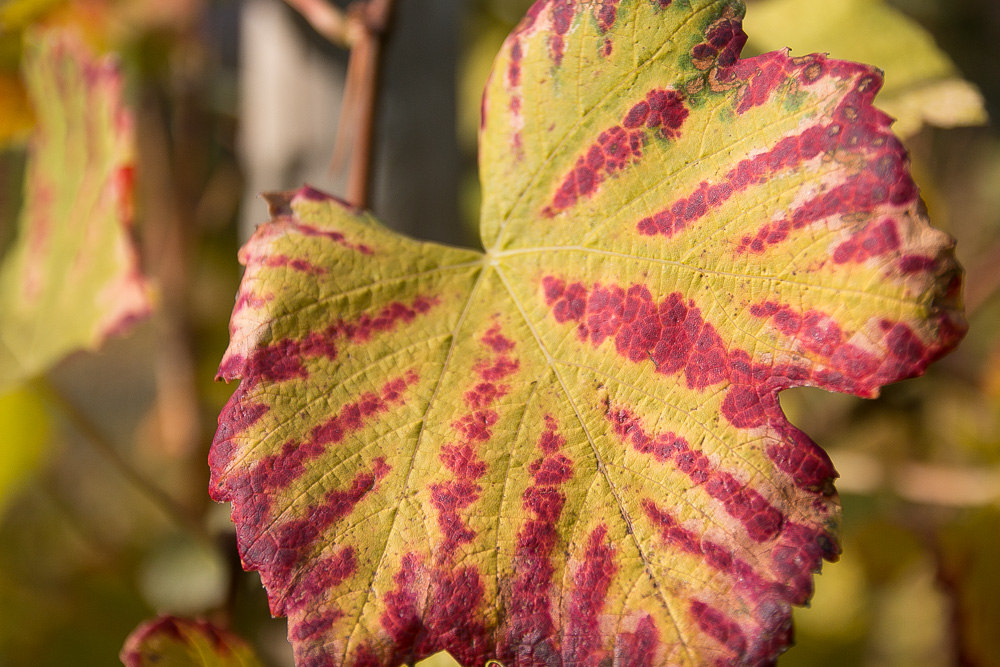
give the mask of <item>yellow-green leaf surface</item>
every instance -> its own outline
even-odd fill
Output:
[[[18,237],[0,265],[0,391],[43,372],[73,350],[97,348],[107,337],[121,332],[150,312],[149,290],[139,271],[128,228],[131,218],[133,168],[133,134],[131,118],[121,104],[121,72],[109,60],[95,61],[75,40],[60,32],[39,33],[27,47],[23,71],[37,115],[37,126],[32,137]]]
[[[779,52],[741,61],[743,5],[732,0],[538,1],[501,49],[485,94],[481,135],[482,253],[413,241],[312,188],[268,197],[273,216],[240,252],[246,267],[219,376],[242,381],[222,416],[210,457],[213,498],[231,502],[244,567],[260,571],[274,614],[287,615],[298,667],[400,665],[445,650],[467,667],[498,659],[505,665],[771,665],[791,640],[790,606],[806,602],[822,558],[836,558],[839,510],[828,456],[781,414],[777,392],[805,384],[872,397],[888,382],[915,375],[956,344],[965,328],[958,300],[960,274],[948,236],[927,226],[903,148],[872,101],[882,82],[874,67]]]
[[[141,624],[128,638],[120,654],[120,658],[125,667],[262,667],[252,650],[242,639],[207,622],[170,617],[163,617]]]
[[[952,61],[935,43],[931,35],[915,21],[880,0],[764,0],[753,4],[746,26],[751,46],[763,51],[788,47],[796,55],[819,51],[835,57],[870,63],[884,70],[885,86],[879,98],[879,106],[897,120],[893,130],[905,137],[915,133],[925,124],[946,127],[984,124],[987,120],[984,100],[975,85],[963,79]]]

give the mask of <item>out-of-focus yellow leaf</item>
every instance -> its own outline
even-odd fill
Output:
[[[885,72],[885,86],[879,97],[880,106],[897,120],[893,130],[905,137],[914,134],[925,124],[946,127],[983,124],[988,120],[982,96],[975,86],[961,77],[954,64],[922,26],[880,0],[766,0],[750,5],[745,22],[751,48],[767,51],[789,47],[796,56],[825,51],[833,57],[875,64]]]
[[[72,351],[98,348],[107,338],[122,334],[151,311],[150,288],[138,270],[138,260],[129,235],[133,184],[133,133],[131,116],[122,103],[122,76],[112,60],[94,58],[75,38],[59,31],[40,32],[28,45],[25,60],[25,80],[40,118],[32,137],[25,184],[25,198],[16,239],[0,266],[0,387],[8,388],[44,372]]]
[[[32,390],[20,389],[0,396],[0,516],[7,504],[24,482],[40,465],[44,458],[49,432],[49,420],[41,400]]]
[[[0,7],[0,30],[10,31],[22,30],[50,10],[66,2],[66,0],[5,0]]]

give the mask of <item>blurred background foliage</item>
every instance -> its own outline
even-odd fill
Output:
[[[337,193],[344,179],[328,170],[346,57],[312,33],[306,23],[278,0],[0,0],[0,249],[9,243],[19,206],[25,147],[33,119],[18,77],[22,32],[45,25],[73,25],[98,51],[119,53],[138,126],[138,231],[145,269],[159,287],[156,317],[96,354],[72,356],[49,376],[76,409],[61,409],[30,388],[0,398],[0,666],[112,665],[127,633],[157,612],[212,618],[251,640],[268,665],[291,665],[283,620],[270,620],[258,577],[240,570],[226,509],[208,501],[206,456],[218,413],[233,388],[212,381],[227,340],[227,324],[240,274],[235,251],[265,211],[249,191],[297,186],[303,179]],[[750,0],[750,52],[790,46],[794,54],[817,50],[882,66],[887,74],[885,101],[897,113],[932,220],[958,239],[958,254],[966,268],[970,333],[960,348],[920,378],[889,387],[876,402],[800,389],[781,396],[790,418],[828,450],[840,472],[844,511],[843,558],[823,570],[811,608],[796,611],[797,645],[780,665],[1000,666],[1000,229],[1000,136],[985,121],[977,90],[994,119],[1000,112],[1000,2],[980,0]],[[373,208],[386,222],[415,236],[474,245],[479,201],[475,148],[481,90],[500,43],[531,2],[526,0],[400,0],[383,70]],[[208,528],[209,540],[185,532],[133,475],[150,480]],[[118,454],[110,456],[86,441],[96,435]]]

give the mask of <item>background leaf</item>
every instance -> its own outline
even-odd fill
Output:
[[[149,289],[139,270],[128,229],[132,213],[132,121],[121,101],[121,78],[116,66],[108,60],[95,62],[75,40],[60,32],[42,32],[29,46],[24,66],[29,91],[39,111],[38,126],[33,136],[18,236],[0,268],[0,384],[1,390],[42,372],[73,350],[96,348],[109,336],[121,333],[150,312]]]
[[[922,26],[882,0],[840,0],[833,2],[818,0],[763,0],[753,4],[748,16],[747,31],[752,37],[750,47],[762,52],[788,47],[796,56],[814,52],[829,53],[831,57],[870,63],[885,71],[885,86],[879,99],[879,106],[897,120],[893,131],[904,137],[914,134],[925,124],[946,127],[983,124],[988,120],[983,99],[975,85],[963,79],[952,61],[934,42],[933,38]]]
[[[135,630],[126,642],[120,657],[126,667],[260,667],[260,662],[243,640],[204,621],[196,621],[172,617],[164,617],[144,624]]]
[[[211,455],[213,498],[232,502],[243,566],[260,571],[274,614],[287,615],[298,664],[399,665],[445,649],[466,666],[497,657],[506,664],[769,664],[789,644],[791,605],[807,601],[820,560],[837,556],[838,508],[829,458],[779,410],[778,391],[803,384],[871,397],[886,383],[915,375],[955,345],[965,330],[958,300],[960,277],[949,237],[927,226],[902,147],[871,102],[882,82],[875,68],[817,57],[793,59],[781,52],[740,61],[742,4],[721,0],[684,3],[635,0],[618,2],[537,2],[500,51],[485,97],[481,144],[484,254],[410,241],[312,188],[269,197],[273,217],[240,252],[247,269],[231,321],[231,342],[219,375],[242,382],[222,415]]]

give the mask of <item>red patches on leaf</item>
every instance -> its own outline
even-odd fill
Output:
[[[709,540],[684,527],[669,513],[660,508],[650,499],[643,499],[642,506],[647,517],[659,530],[662,538],[669,547],[701,558],[710,567],[729,576],[733,582],[732,591],[736,599],[722,598],[720,603],[735,610],[750,609],[754,623],[752,644],[747,644],[743,630],[727,619],[724,612],[698,600],[692,610],[702,629],[743,658],[742,664],[770,664],[787,645],[791,637],[791,621],[790,604],[804,604],[812,592],[811,574],[818,570],[821,559],[833,559],[839,552],[832,538],[821,529],[786,523],[771,550],[772,558],[770,577],[763,574],[733,552],[732,548]]]
[[[549,37],[550,54],[555,66],[561,67],[565,44],[564,37],[568,32],[575,18],[578,7],[576,0],[548,0],[551,8],[551,33]]]
[[[516,359],[505,356],[500,356],[491,363],[488,361],[483,361],[476,365],[475,371],[484,381],[497,381],[515,373],[520,369],[520,362]]]
[[[836,248],[833,254],[833,261],[838,264],[844,264],[849,262],[862,263],[871,258],[883,255],[899,249],[900,242],[895,221],[890,218],[873,225],[869,225]]]
[[[306,236],[321,237],[329,240],[349,250],[354,250],[366,255],[374,255],[374,250],[365,244],[355,243],[348,240],[343,233],[335,231],[313,227],[299,223],[296,227],[297,231]],[[331,199],[332,197],[324,194],[324,199]],[[345,202],[342,202],[347,207],[351,206]]]
[[[345,516],[390,473],[390,468],[383,458],[375,458],[369,471],[359,473],[347,490],[331,490],[316,504],[309,507],[304,518],[279,522],[273,510],[277,492],[292,484],[308,472],[308,463],[322,456],[330,444],[340,443],[347,435],[364,427],[371,418],[403,402],[403,393],[407,387],[417,382],[417,376],[411,372],[384,385],[378,394],[365,394],[358,401],[346,405],[335,415],[313,429],[310,439],[300,443],[286,441],[278,453],[262,458],[246,473],[224,477],[225,468],[232,456],[232,439],[226,427],[220,427],[210,458],[212,466],[211,496],[219,502],[231,501],[233,518],[237,528],[239,549],[245,568],[258,570],[271,595],[272,608],[275,614],[285,614],[293,592],[289,587],[303,560],[311,553],[322,532]],[[298,586],[308,586],[312,575],[308,574],[298,581]],[[235,405],[228,412],[230,429]]]
[[[317,266],[305,260],[298,258],[291,258],[285,255],[270,255],[262,262],[263,266],[270,268],[280,268],[285,267],[302,272],[317,276],[323,275],[327,273],[327,269],[323,267]]]
[[[963,335],[964,329],[951,330],[947,320],[941,320],[941,341],[932,346],[925,345],[906,324],[883,321],[880,325],[881,340],[865,341],[872,348],[866,349],[850,342],[852,338],[828,315],[815,310],[800,314],[789,306],[771,302],[751,305],[750,312],[755,316],[769,319],[776,330],[795,341],[823,365],[808,376],[808,383],[834,391],[848,392],[863,396],[874,396],[881,386],[919,374],[923,369],[947,350]]]
[[[659,135],[664,138],[675,139],[680,136],[679,130],[688,116],[689,112],[680,93],[674,90],[654,89],[648,93],[645,99],[632,107],[623,121],[623,126],[627,129],[646,128],[659,130]]]
[[[756,234],[744,236],[735,249],[737,253],[763,253],[768,247],[786,241],[794,231],[830,217],[864,213],[880,207],[909,208],[917,198],[917,189],[907,171],[905,150],[889,129],[889,118],[870,104],[881,83],[880,77],[868,67],[814,56],[793,60],[781,52],[740,61],[726,70],[732,80],[744,83],[737,111],[742,113],[771,99],[780,85],[796,77],[807,85],[821,76],[856,80],[854,88],[844,95],[833,115],[833,122],[811,127],[782,139],[765,153],[743,160],[719,183],[702,182],[694,192],[637,223],[637,231],[645,236],[661,235],[672,237],[742,190],[765,183],[780,173],[799,168],[820,156],[828,156],[848,162],[862,158],[867,168],[847,177],[840,183],[789,211],[784,218],[762,225]],[[844,245],[834,257],[837,262],[860,261],[898,248],[898,237],[890,227],[877,225],[871,228],[871,236]],[[894,223],[887,217],[881,224]]]
[[[493,325],[481,339],[483,343],[489,347],[493,352],[498,353],[508,352],[514,349],[515,343],[503,334],[499,325]]]
[[[833,560],[839,555],[840,550],[834,539],[825,533],[803,525],[789,524],[783,532],[781,542],[774,547],[771,554],[771,559],[774,569],[786,584],[792,604],[804,605],[813,592],[812,574],[819,571],[823,560]]]
[[[627,291],[617,286],[596,286],[589,294],[583,283],[574,283],[568,286],[558,278],[547,276],[543,280],[546,302],[552,309],[556,322],[578,321],[578,337],[598,346],[607,338],[614,338],[617,352],[634,362],[652,361],[658,374],[673,374],[684,368],[688,387],[699,389],[724,381],[728,376],[726,369],[726,353],[714,328],[703,320],[699,309],[684,302],[681,293],[673,293],[660,303],[654,302],[648,288],[634,284]]]
[[[475,371],[483,380],[472,385],[464,394],[464,402],[471,411],[451,424],[460,439],[459,443],[443,445],[439,459],[454,476],[450,481],[430,485],[431,504],[437,511],[437,523],[445,537],[437,556],[437,565],[442,567],[451,561],[460,546],[472,542],[477,535],[464,521],[461,513],[479,499],[482,489],[477,481],[487,473],[487,464],[478,457],[477,448],[492,437],[491,429],[500,417],[496,412],[488,408],[509,392],[509,386],[489,381],[514,374],[520,366],[519,361],[509,354],[516,345],[504,335],[499,324],[493,324],[480,339],[480,343],[492,354],[474,364]]]
[[[319,599],[325,598],[331,590],[338,586],[357,572],[357,563],[354,547],[344,547],[332,556],[318,560],[312,564],[306,575],[295,585],[289,596],[289,600],[286,609],[292,612],[305,611]],[[327,617],[327,622],[331,623],[343,614],[336,612]]]
[[[286,338],[258,348],[247,359],[239,355],[228,356],[221,364],[217,378],[228,380],[242,378],[241,387],[247,390],[262,381],[277,382],[307,378],[308,374],[303,363],[306,358],[319,357],[335,360],[339,354],[337,340],[342,339],[355,344],[368,342],[377,334],[391,331],[401,324],[410,324],[419,315],[425,314],[440,302],[436,297],[417,296],[410,305],[398,302],[389,304],[374,315],[363,313],[354,321],[337,320],[319,332],[314,332],[300,340]]]
[[[584,155],[578,158],[576,164],[563,180],[550,205],[543,210],[543,215],[551,217],[572,206],[582,197],[590,197],[607,177],[621,171],[641,158],[648,133],[663,139],[675,139],[680,136],[680,129],[689,114],[682,96],[675,90],[655,89],[648,92],[645,99],[634,105],[626,115],[622,123],[602,132]]]
[[[333,490],[327,493],[319,504],[310,507],[304,518],[279,523],[270,521],[271,496],[263,496],[265,490],[256,488],[258,482],[255,478],[249,485],[232,489],[234,506],[233,517],[236,523],[239,549],[245,570],[259,570],[262,581],[270,593],[271,612],[275,615],[285,615],[309,603],[309,596],[317,593],[319,587],[339,583],[351,575],[355,568],[353,549],[348,547],[331,560],[315,563],[303,572],[309,558],[318,549],[322,532],[352,512],[355,506],[378,486],[379,481],[387,476],[391,469],[382,458],[374,460],[372,472],[360,472],[346,490]]]
[[[655,659],[660,642],[660,636],[652,617],[647,614],[639,621],[634,632],[623,632],[617,639],[615,650],[615,660],[617,664],[626,665],[633,667],[655,667],[660,663]]]
[[[581,283],[566,284],[565,280],[547,275],[542,281],[544,297],[558,323],[577,322],[577,336],[596,347],[613,337],[617,353],[635,363],[652,362],[658,374],[675,374],[683,371],[688,388],[699,390],[729,382],[721,408],[722,415],[736,428],[747,429],[769,425],[780,430],[787,422],[781,412],[777,396],[779,391],[788,387],[812,384],[844,390],[845,381],[838,371],[836,378],[822,368],[814,373],[807,368],[793,365],[763,365],[754,363],[747,351],[727,349],[713,326],[702,318],[700,310],[691,303],[685,303],[680,293],[673,293],[657,304],[646,287],[634,284],[627,291],[617,286],[596,286],[590,291]],[[780,459],[779,467],[793,475],[796,484],[805,488],[827,488],[834,472],[828,460],[811,441],[807,443],[792,442],[775,449],[770,456]],[[810,321],[811,345],[816,349],[832,349],[831,364],[841,364],[844,371],[856,372],[867,363],[861,349],[843,344],[839,328],[831,321],[820,318]],[[664,460],[675,456],[681,444],[666,436],[638,442],[643,451]],[[803,327],[801,322],[774,304],[756,306],[761,316],[776,317],[787,327]],[[794,462],[811,461],[808,475]],[[914,361],[913,369],[924,366],[929,355],[925,353],[922,361]],[[898,372],[902,364],[894,357],[889,366]],[[727,483],[717,487],[720,494],[731,485]]]
[[[380,623],[392,640],[395,647],[391,659],[387,662],[379,661],[374,664],[412,664],[440,650],[446,650],[463,664],[483,664],[492,650],[485,625],[478,619],[484,591],[478,570],[467,566],[453,570],[439,568],[428,571],[414,553],[404,555],[401,567],[394,577],[395,588],[385,595],[385,611],[380,618]],[[426,592],[429,584],[431,591],[429,600]],[[428,601],[426,611],[422,603]]]
[[[343,612],[339,610],[334,611],[314,617],[308,617],[291,627],[289,631],[289,637],[294,641],[306,641],[327,632],[332,628],[333,624],[344,616]]]
[[[702,452],[691,449],[687,441],[671,432],[651,436],[644,430],[639,420],[628,409],[608,407],[607,417],[617,435],[625,442],[630,442],[637,452],[653,455],[660,462],[671,462],[693,482],[722,504],[726,512],[742,524],[751,541],[761,543],[774,539],[781,531],[786,519],[782,512],[773,507],[762,495],[739,481],[729,473],[719,471],[716,465]]]
[[[905,255],[900,258],[898,263],[899,269],[903,274],[908,275],[916,273],[935,271],[938,267],[938,262],[935,258],[915,255]]]
[[[554,565],[551,559],[558,541],[557,523],[561,515],[565,497],[558,487],[573,476],[572,461],[557,452],[566,440],[558,433],[555,418],[546,415],[546,429],[539,438],[538,447],[545,456],[532,462],[528,468],[535,481],[522,495],[522,508],[535,516],[526,521],[518,534],[514,563],[515,576],[508,603],[510,610],[507,622],[500,635],[501,639],[498,654],[504,663],[524,665],[544,665],[557,654],[552,639],[556,634],[551,612],[550,591],[553,585]]]
[[[689,610],[701,629],[725,647],[731,652],[731,660],[724,663],[739,664],[743,663],[747,648],[747,641],[746,637],[738,625],[721,612],[699,601],[695,600],[690,603]]]
[[[416,652],[418,637],[423,629],[423,610],[419,602],[425,599],[422,589],[427,583],[417,554],[410,553],[403,556],[401,567],[394,577],[395,588],[385,595],[385,611],[380,618],[380,624],[389,635],[397,648],[392,659],[392,664],[408,664],[412,662]]]
[[[800,58],[794,61],[782,52],[774,52],[739,60],[729,71],[730,76],[744,85],[737,108],[737,113],[742,114],[752,108],[765,104],[780,86],[799,77],[804,84],[812,83],[824,74],[824,58],[815,56],[816,60],[802,67]]]
[[[510,54],[510,61],[508,66],[507,77],[508,85],[512,88],[516,88],[520,86],[521,70],[521,61],[523,57],[523,53],[520,40],[515,39],[512,44]]]
[[[480,620],[484,591],[478,570],[471,567],[461,567],[455,570],[439,570],[434,582],[433,593],[426,621],[427,633],[425,644],[429,649],[427,654],[441,650],[446,650],[463,665],[483,664],[492,652],[491,638],[484,623]]]
[[[618,8],[620,0],[602,0],[600,4],[594,8],[595,15],[600,31],[604,33],[611,29],[616,21]]]
[[[610,584],[618,569],[615,559],[615,551],[607,539],[607,527],[603,523],[590,532],[582,562],[572,574],[573,584],[563,638],[562,654],[564,663],[598,666],[606,656],[601,653],[601,638],[600,619]]]
[[[453,472],[459,478],[477,479],[485,475],[487,468],[486,464],[478,458],[470,445],[445,445],[440,455],[440,459],[447,469]]]
[[[762,254],[768,247],[785,241],[791,232],[828,218],[859,214],[887,206],[907,208],[916,198],[916,188],[911,179],[905,175],[903,164],[899,163],[893,168],[898,169],[887,178],[882,177],[886,170],[867,171],[861,174],[847,178],[844,182],[823,194],[808,200],[791,212],[791,216],[762,226],[754,237],[744,236],[736,250],[740,254],[747,253]],[[891,158],[881,158],[881,164],[889,165]]]
[[[488,382],[481,382],[475,386],[472,390],[466,392],[464,396],[467,405],[475,409],[483,408],[493,403],[506,395],[509,391],[509,386],[505,385],[498,385]]]
[[[692,64],[698,69],[703,71],[716,67],[726,68],[737,62],[747,39],[740,20],[729,16],[724,16],[711,24],[705,32],[705,41],[693,47],[691,53]]]

